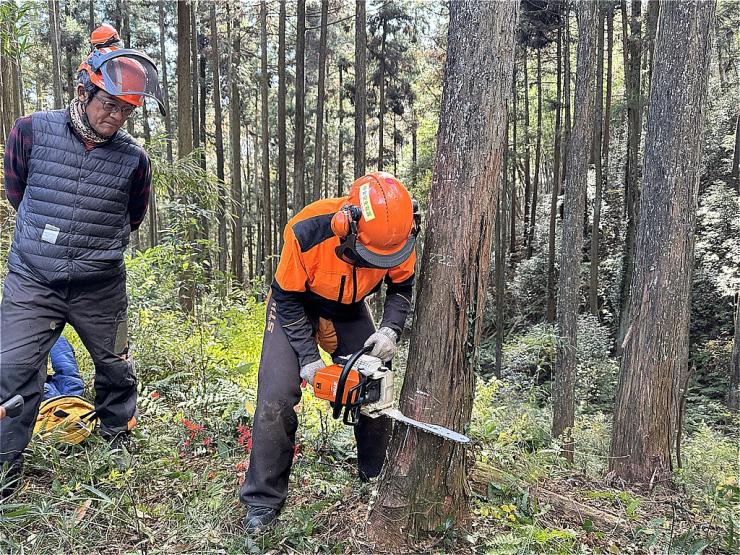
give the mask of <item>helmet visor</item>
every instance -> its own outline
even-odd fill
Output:
[[[98,57],[94,55],[90,62],[93,71],[100,71],[106,92],[115,96],[147,96],[156,100],[163,115],[165,114],[163,99],[156,68],[152,60],[142,53],[134,50],[122,49],[104,54]]]
[[[412,235],[408,239],[402,248],[395,253],[386,255],[376,253],[370,250],[357,240],[355,235],[351,234],[341,242],[336,249],[337,256],[344,261],[354,266],[361,267],[381,269],[389,269],[398,266],[407,260],[415,249],[416,237]]]

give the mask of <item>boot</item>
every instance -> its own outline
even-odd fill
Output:
[[[273,508],[257,506],[247,506],[247,514],[244,520],[245,532],[250,533],[264,531],[275,525],[275,520],[278,514],[278,510]]]

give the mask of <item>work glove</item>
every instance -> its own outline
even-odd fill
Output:
[[[300,377],[305,380],[313,386],[313,382],[315,374],[321,369],[327,367],[323,360],[319,358],[319,359],[313,362],[309,363],[305,365],[300,368]]]
[[[365,340],[364,347],[372,346],[372,350],[367,354],[378,358],[385,362],[390,361],[393,357],[396,351],[397,335],[395,331],[388,327],[382,327]]]

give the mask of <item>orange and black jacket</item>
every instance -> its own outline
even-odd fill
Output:
[[[278,319],[299,359],[301,366],[319,359],[319,353],[309,316],[317,316],[339,322],[356,318],[365,298],[380,289],[384,280],[387,286],[383,317],[380,325],[389,327],[400,335],[411,306],[414,277],[415,252],[401,265],[388,269],[354,267],[338,258],[335,251],[341,240],[331,231],[331,217],[347,202],[347,197],[319,200],[305,207],[287,223],[284,233],[284,246],[271,288],[276,305]]]

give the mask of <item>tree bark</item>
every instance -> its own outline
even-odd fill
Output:
[[[524,177],[525,181],[524,200],[524,212],[523,241],[525,246],[527,246],[527,255],[529,256],[530,249],[529,248],[530,218],[531,202],[531,166],[530,127],[529,92],[528,67],[527,59],[528,53],[527,47],[523,46],[524,101],[524,147],[525,151],[524,160]]]
[[[407,416],[461,430],[470,421],[475,382],[476,350],[480,338],[491,250],[492,229],[501,177],[505,141],[506,99],[510,93],[517,5],[510,2],[479,3],[472,0],[451,2],[443,97],[418,300],[405,379],[400,398],[401,409]],[[419,532],[433,530],[447,519],[462,519],[468,510],[468,490],[466,482],[466,451],[456,444],[398,425],[393,433],[388,459],[380,478],[378,497],[369,518],[368,534],[374,542],[397,546]]]
[[[641,90],[640,86],[641,30],[641,0],[633,0],[631,5],[630,28],[630,38],[624,47],[627,60],[625,67],[625,100],[627,107],[628,135],[625,174],[625,206],[627,223],[620,290],[620,306],[616,345],[617,354],[621,354],[622,346],[630,319],[630,304],[632,276],[634,269],[636,227],[639,216],[639,172],[638,163],[641,128]],[[623,21],[627,20],[626,2],[623,0],[621,7]]]
[[[598,295],[599,247],[601,206],[602,199],[603,183],[601,149],[602,145],[603,89],[603,71],[605,16],[603,9],[599,8],[597,65],[596,76],[596,88],[594,133],[592,150],[595,168],[595,192],[593,212],[593,219],[591,229],[589,300],[590,313],[594,316],[599,318]]]
[[[338,96],[338,131],[337,135],[338,141],[337,170],[337,196],[343,196],[343,184],[344,176],[343,165],[344,167],[343,132],[344,109],[343,102],[344,96],[343,81],[344,62],[340,60],[338,64],[339,81]]]
[[[740,195],[740,113],[736,118],[736,120],[734,150],[731,174],[731,182]]]
[[[322,178],[322,165],[323,161],[322,154],[323,149],[322,145],[324,134],[324,107],[326,91],[325,88],[325,83],[327,48],[327,30],[328,8],[328,0],[322,0],[321,5],[321,17],[319,47],[318,70],[317,105],[316,116],[316,127],[313,176],[313,193],[312,200],[317,200],[321,198]]]
[[[272,226],[269,153],[269,131],[268,90],[267,36],[267,8],[265,0],[260,0],[260,33],[261,55],[261,76],[260,80],[261,92],[262,159],[263,217],[263,228],[262,233],[265,285],[269,288],[273,277],[273,267]]]
[[[225,183],[225,168],[223,134],[223,119],[221,97],[221,85],[217,22],[216,3],[212,2],[209,6],[209,11],[211,42],[211,60],[213,83],[214,126],[216,163],[218,186],[217,220],[218,226],[218,270],[224,274],[228,269],[227,262],[228,244],[226,214],[226,209],[228,197],[228,193]]]
[[[305,36],[305,0],[297,0],[296,63],[295,104],[294,170],[293,176],[294,198],[294,213],[300,211],[305,205],[305,183],[304,179],[305,163]]]
[[[564,7],[564,21],[565,37],[563,49],[564,61],[564,80],[563,84],[564,106],[564,137],[561,174],[561,184],[562,188],[559,194],[564,194],[565,180],[567,168],[568,151],[570,147],[571,126],[571,76],[570,53],[570,0],[565,0]]]
[[[548,322],[554,322],[556,317],[555,290],[555,260],[557,202],[561,188],[561,159],[562,143],[561,139],[562,131],[561,113],[562,93],[562,64],[563,60],[562,45],[562,26],[558,26],[557,36],[556,83],[556,102],[555,119],[554,150],[553,157],[554,161],[553,182],[550,205],[548,248],[548,277],[547,294],[546,317]]]
[[[242,173],[241,164],[242,150],[241,143],[241,101],[238,72],[241,54],[240,27],[241,8],[239,2],[233,4],[234,14],[229,18],[230,24],[230,34],[228,38],[231,45],[229,65],[229,128],[231,148],[231,206],[233,222],[232,237],[231,272],[235,277],[240,286],[244,287],[244,266],[243,262],[244,244],[243,230],[244,222],[244,213],[241,174]]]
[[[511,174],[511,189],[512,193],[511,197],[510,232],[510,241],[509,252],[513,255],[516,251],[516,222],[518,202],[517,195],[517,182],[516,177],[517,155],[517,121],[518,117],[517,106],[517,77],[516,56],[513,67],[512,89],[511,93],[512,103],[511,119],[512,135]],[[512,257],[512,265],[513,263],[513,256]]]
[[[532,193],[532,198],[530,220],[530,230],[528,235],[527,258],[531,258],[533,250],[533,244],[535,235],[537,206],[541,167],[542,118],[542,87],[541,54],[541,48],[537,48],[537,123],[534,179]]]
[[[159,38],[162,86],[162,91],[166,112],[165,121],[167,156],[167,160],[170,165],[173,161],[172,130],[172,123],[170,107],[167,66],[167,57],[165,45],[164,0],[159,0],[158,4],[159,14]]]
[[[644,163],[644,184],[637,235],[635,264],[630,311],[631,321],[626,337],[614,414],[614,428],[609,459],[611,473],[625,480],[645,484],[662,479],[671,469],[670,446],[678,424],[679,384],[684,384],[688,363],[690,300],[699,173],[715,2],[668,2],[661,5],[650,106],[648,111]]]
[[[607,185],[609,181],[609,165],[610,129],[612,93],[613,45],[613,25],[614,13],[613,4],[606,7],[608,11],[606,15],[606,46],[607,50],[606,83],[606,95],[604,105],[602,145],[602,152],[604,181]]]
[[[382,24],[381,46],[379,63],[380,67],[379,72],[379,114],[378,143],[378,163],[377,167],[378,171],[384,171],[384,135],[385,103],[385,77],[387,25],[387,19],[384,18]]]
[[[583,241],[583,218],[587,188],[588,156],[583,154],[589,152],[593,135],[597,40],[597,2],[582,1],[577,4],[578,14],[578,35],[574,122],[566,163],[567,167],[564,206],[563,231],[557,299],[557,334],[559,338],[553,384],[553,419],[552,436],[560,440],[565,458],[573,462],[574,446],[571,433],[574,422],[576,370],[577,320],[580,295],[580,271]]]
[[[190,49],[191,45],[191,12],[192,4],[188,1],[177,2],[177,38],[178,42],[177,65],[178,121],[178,158],[186,158],[193,150],[193,126],[192,111],[193,107],[192,94],[192,77],[191,73],[194,69],[191,63]],[[180,277],[181,285],[179,293],[180,305],[185,312],[191,313],[193,309],[195,291],[193,286],[191,273],[190,269],[185,269]],[[187,228],[185,240],[186,245],[193,239],[192,229]]]
[[[356,0],[355,33],[355,89],[354,96],[355,118],[354,149],[354,178],[356,179],[364,175],[366,170],[366,60],[367,56],[366,35],[366,9],[365,0]]]
[[[279,37],[278,50],[278,116],[277,120],[278,144],[278,220],[277,224],[279,243],[278,248],[282,248],[282,231],[285,227],[288,219],[287,163],[286,105],[287,90],[286,83],[286,9],[285,0],[279,0],[279,24],[278,33]]]
[[[735,294],[735,306],[734,329],[733,343],[731,365],[731,375],[727,403],[729,409],[736,412],[740,411],[740,290]]]

